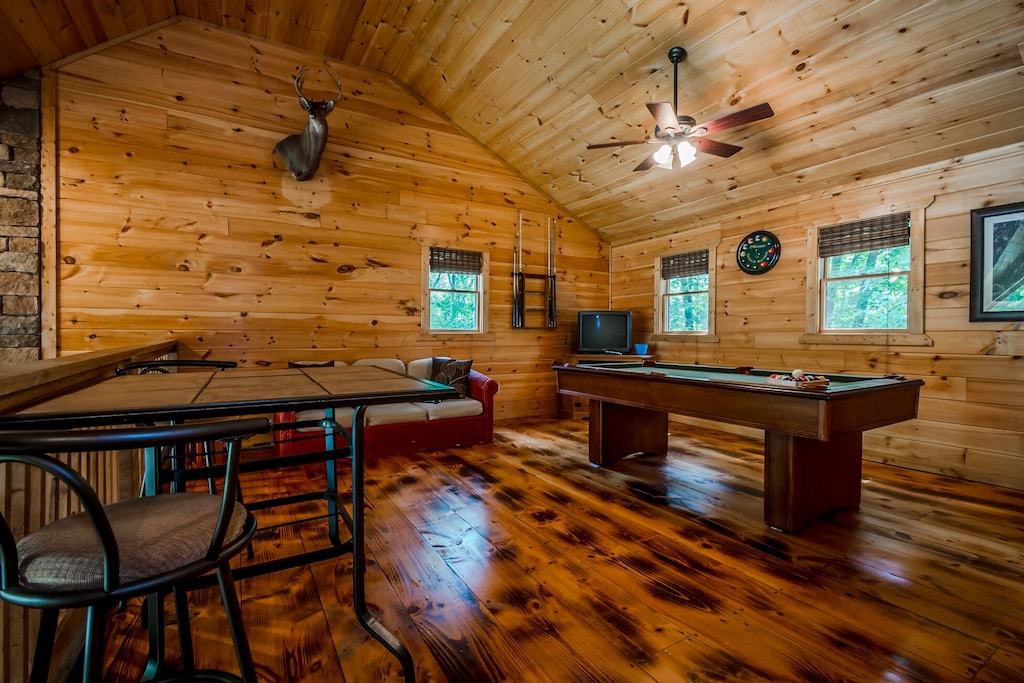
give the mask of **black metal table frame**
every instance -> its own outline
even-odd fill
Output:
[[[233,417],[280,409],[293,410],[312,408],[324,410],[325,419],[306,423],[289,423],[287,427],[318,426],[325,429],[325,447],[324,451],[257,460],[242,460],[239,472],[251,472],[317,462],[326,464],[326,483],[324,491],[284,496],[246,504],[251,510],[321,499],[326,501],[330,546],[246,566],[233,572],[236,579],[247,578],[353,553],[353,608],[360,625],[400,661],[406,683],[415,683],[414,661],[408,649],[370,613],[365,596],[365,498],[363,445],[366,407],[373,404],[417,400],[433,400],[457,397],[455,389],[420,379],[431,387],[430,391],[407,391],[399,398],[382,394],[347,396],[315,396],[276,400],[268,399],[208,405],[198,404],[168,408],[121,411],[84,411],[67,414],[44,413],[40,414],[19,413],[0,415],[0,433],[4,427],[24,429],[67,428],[146,422],[152,420],[173,421]],[[163,599],[149,599],[147,609],[150,652],[143,681],[163,675],[164,644],[162,627],[151,627],[163,623]],[[144,494],[153,495],[166,483],[161,476],[160,453],[155,449],[145,449],[144,454]],[[351,512],[347,512],[338,490],[336,460],[351,459]],[[337,405],[353,407],[352,428],[346,431],[334,420]],[[190,469],[187,479],[207,478],[218,473],[217,465]],[[339,516],[349,528],[351,539],[342,543],[338,524]],[[214,584],[212,577],[201,577],[188,584],[196,588]],[[335,442],[340,432],[346,437],[349,445],[338,448]]]

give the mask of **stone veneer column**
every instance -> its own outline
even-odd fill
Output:
[[[36,360],[41,357],[40,258],[40,72],[33,69],[18,77],[0,82],[0,366]]]

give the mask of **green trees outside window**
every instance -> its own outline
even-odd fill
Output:
[[[905,330],[908,326],[908,305],[910,265],[910,245],[843,254],[825,258],[822,282],[824,330]]]
[[[695,332],[708,330],[709,310],[709,275],[705,273],[664,280],[664,332]]]
[[[441,330],[474,331],[480,328],[480,293],[479,289],[480,275],[472,273],[440,272],[430,271],[429,276],[429,328],[434,331]]]

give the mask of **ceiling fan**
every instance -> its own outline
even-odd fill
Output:
[[[657,123],[653,137],[641,140],[614,142],[588,145],[586,149],[592,149],[641,144],[660,144],[659,149],[647,156],[633,171],[643,171],[656,166],[668,169],[680,168],[694,160],[697,151],[728,158],[743,148],[738,146],[709,139],[703,136],[771,117],[774,113],[769,104],[765,103],[697,125],[695,119],[690,116],[678,115],[678,65],[688,55],[683,47],[672,47],[667,55],[674,66],[674,103],[654,102],[646,105]]]

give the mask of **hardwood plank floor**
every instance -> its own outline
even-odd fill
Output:
[[[416,661],[418,681],[460,683],[515,682],[838,681],[1024,681],[1024,493],[865,462],[862,508],[833,514],[797,536],[775,532],[762,525],[762,441],[704,429],[673,429],[668,456],[631,458],[608,470],[588,466],[586,421],[535,419],[500,424],[490,445],[377,459],[368,464],[368,598],[378,618],[408,646]],[[272,682],[401,681],[398,664],[349,614],[351,561],[348,557],[239,582],[244,615],[261,679]],[[195,592],[192,617],[200,666],[236,670],[226,625],[215,591]],[[135,603],[111,621],[119,645],[108,650],[110,681],[135,680],[140,671],[144,639]],[[311,468],[263,474],[245,481],[247,500],[309,488],[323,475]],[[325,541],[325,524],[273,529],[255,545],[258,558]],[[295,507],[260,513],[261,525],[275,524],[298,512]],[[171,656],[177,651],[171,627]]]

